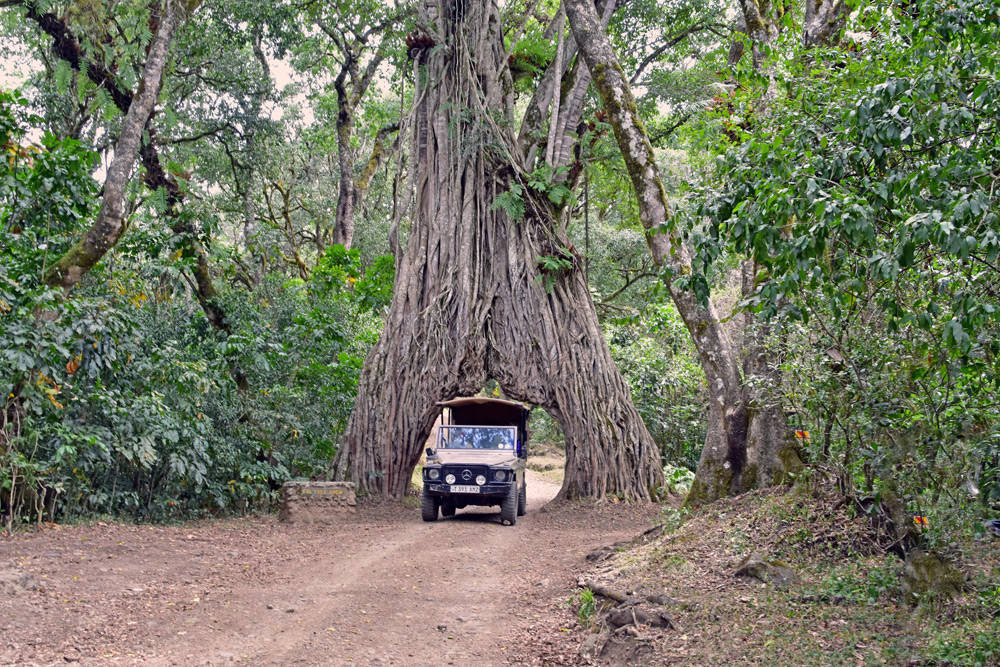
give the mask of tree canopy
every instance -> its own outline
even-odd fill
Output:
[[[690,504],[829,471],[853,494],[890,499],[903,513],[933,506],[969,531],[976,513],[1000,504],[1000,407],[997,403],[1000,226],[996,212],[1000,169],[997,1],[879,0],[827,3],[541,0],[410,3],[264,3],[253,0],[11,2],[0,2],[4,88],[0,93],[0,392],[0,506],[9,530],[24,521],[109,514],[151,519],[267,509],[284,480],[344,475],[368,490],[405,496],[439,400],[485,389],[538,406],[531,432],[565,448],[567,495],[656,499],[696,473]]]

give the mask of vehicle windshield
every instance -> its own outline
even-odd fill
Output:
[[[516,437],[516,427],[480,426],[441,426],[439,432],[438,447],[444,449],[514,450]]]

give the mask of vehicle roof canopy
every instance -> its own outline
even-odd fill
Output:
[[[452,417],[448,423],[453,425],[512,426],[524,427],[530,408],[520,403],[501,399],[478,397],[471,397],[439,402],[438,406],[450,408]]]

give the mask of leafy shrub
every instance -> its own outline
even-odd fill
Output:
[[[362,362],[381,327],[381,311],[391,296],[393,262],[383,257],[365,271],[355,251],[331,248],[310,282],[286,282],[280,274],[270,274],[252,291],[223,286],[216,298],[226,312],[229,334],[214,330],[189,292],[183,276],[188,262],[151,211],[139,211],[125,240],[67,296],[41,282],[45,267],[82,232],[95,208],[96,185],[88,172],[94,157],[74,142],[45,137],[40,146],[21,147],[23,119],[15,112],[20,98],[5,93],[0,96],[0,133],[11,157],[0,165],[0,385],[4,410],[0,420],[0,511],[9,530],[23,520],[68,519],[99,513],[154,520],[221,512],[241,512],[270,506],[281,483],[292,477],[324,477],[352,406]],[[194,206],[190,215],[207,214]]]
[[[605,325],[612,355],[630,388],[633,401],[651,435],[658,445],[662,459],[673,465],[695,470],[707,429],[707,392],[706,381],[684,326],[672,305],[654,303],[648,306],[646,316],[642,322],[624,322]]]
[[[695,473],[691,470],[687,468],[674,466],[668,463],[664,467],[664,471],[665,485],[671,492],[686,496],[690,489],[695,477]]]

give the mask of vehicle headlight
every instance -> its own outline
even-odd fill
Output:
[[[428,477],[433,480],[437,480],[440,476],[440,471],[435,468],[431,468],[428,473]]]
[[[504,470],[498,470],[494,472],[494,480],[503,482],[506,478],[506,474]]]
[[[481,486],[485,484],[486,482],[486,477],[483,475],[478,475],[476,478],[476,483]]]
[[[455,480],[455,478],[454,474],[448,474],[445,478],[446,483],[450,485],[450,484],[454,484]]]

